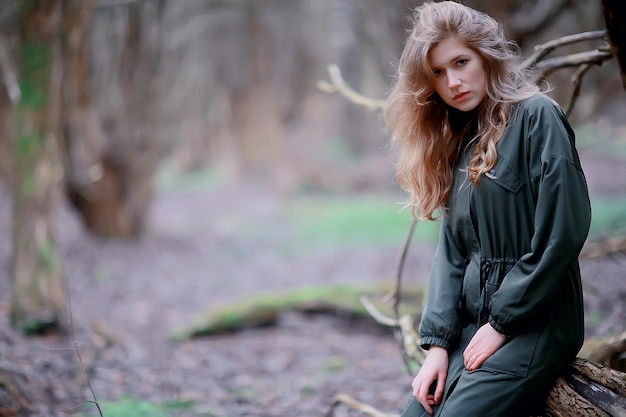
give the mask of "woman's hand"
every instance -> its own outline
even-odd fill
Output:
[[[506,337],[498,332],[488,323],[478,329],[470,341],[463,354],[465,367],[469,372],[477,369],[506,342]]]
[[[438,346],[431,346],[419,372],[412,383],[413,395],[429,414],[432,415],[432,406],[440,403],[443,395],[448,367],[448,353],[446,349]],[[431,387],[434,382],[436,382],[434,394],[429,393]]]

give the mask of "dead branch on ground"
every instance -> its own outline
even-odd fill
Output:
[[[333,398],[332,404],[330,408],[325,417],[335,417],[335,409],[338,405],[343,404],[347,406],[351,409],[358,411],[366,415],[373,417],[398,417],[398,415],[396,414],[385,413],[367,404],[360,402],[352,397],[344,393],[337,393]]]

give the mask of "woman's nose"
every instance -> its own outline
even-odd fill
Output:
[[[459,77],[454,75],[455,74],[449,74],[448,79],[448,86],[450,89],[454,89],[460,86],[462,82],[461,81]]]

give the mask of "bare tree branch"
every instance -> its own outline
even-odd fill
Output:
[[[602,30],[598,31],[585,32],[561,37],[542,44],[537,45],[533,48],[535,52],[522,63],[522,68],[530,68],[534,66],[551,52],[557,48],[563,46],[579,42],[597,39],[602,39],[606,38],[606,31]]]
[[[320,80],[317,84],[317,88],[328,93],[338,93],[356,105],[372,110],[379,110],[383,108],[386,100],[369,98],[361,94],[356,91],[346,83],[342,76],[341,71],[338,66],[334,64],[331,64],[327,66],[331,82]]]
[[[417,219],[413,217],[402,246],[402,250],[399,259],[395,277],[396,279],[394,287],[392,292],[390,292],[389,296],[392,296],[394,301],[393,306],[397,319],[399,316],[399,311],[401,287],[401,277],[403,272],[404,266],[408,251],[417,223]]]
[[[560,57],[551,58],[537,63],[536,68],[541,71],[539,76],[545,77],[557,70],[562,68],[579,66],[585,64],[600,64],[605,61],[612,59],[612,55],[610,51],[596,50],[595,51],[591,51],[572,54]]]
[[[415,324],[413,319],[410,315],[405,315],[399,319],[403,346],[403,358],[405,358],[405,364],[407,368],[407,373],[409,374],[413,373],[407,360],[412,360],[416,366],[420,366],[425,358],[425,352],[420,347],[420,338],[415,328]]]
[[[378,310],[366,295],[361,295],[359,299],[361,303],[369,315],[378,323],[388,327],[399,327],[399,323],[397,319],[392,318],[385,315]]]
[[[565,110],[566,117],[569,117],[572,111],[573,111],[574,105],[580,93],[580,89],[582,84],[582,80],[587,71],[592,68],[593,64],[587,63],[580,66],[576,71],[571,78],[572,83],[573,82],[574,86],[573,90]]]

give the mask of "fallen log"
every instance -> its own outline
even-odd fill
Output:
[[[560,376],[548,397],[545,415],[553,417],[626,417],[626,374],[578,357],[567,374]]]
[[[389,293],[390,289],[387,283],[382,284],[365,287],[343,284],[335,284],[304,287],[261,295],[257,294],[249,298],[220,307],[212,309],[202,314],[191,324],[173,332],[169,337],[174,340],[185,340],[191,338],[235,332],[246,329],[270,326],[275,325],[281,314],[288,312],[296,312],[306,314],[328,314],[351,319],[362,318],[369,321],[372,313],[367,308],[384,308],[383,294]],[[423,287],[415,286],[405,290],[404,296],[411,307],[421,308],[423,297]],[[368,294],[376,298],[377,302],[364,305],[360,298]],[[393,327],[394,321],[381,324],[386,327]]]

